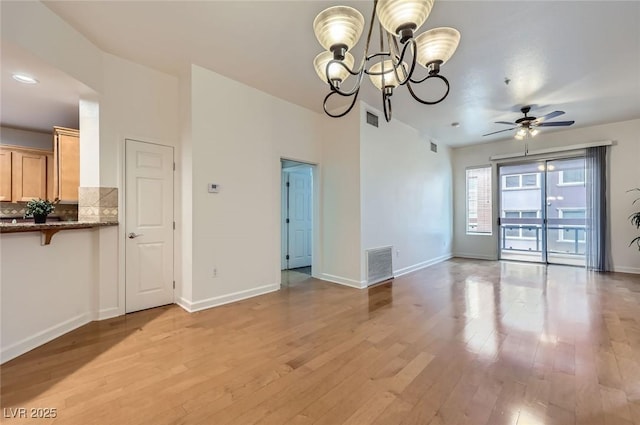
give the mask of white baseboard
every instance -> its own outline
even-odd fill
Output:
[[[240,291],[233,293],[192,302],[180,297],[175,303],[190,313],[222,305],[231,303],[276,291],[280,289],[280,284],[272,284],[246,290]]]
[[[480,255],[473,253],[453,253],[452,258],[458,257],[457,258],[475,259],[492,261],[496,261],[499,259],[495,256],[487,255]]]
[[[109,308],[100,310],[98,313],[96,321],[97,320],[104,320],[123,315],[125,314],[123,310],[122,312],[119,307],[112,307],[114,308]]]
[[[636,267],[614,266],[613,271],[616,272],[626,273],[635,274],[640,274],[640,268]]]
[[[425,268],[429,267],[436,264],[446,261],[452,258],[454,256],[450,253],[449,253],[442,256],[438,257],[422,262],[394,271],[394,276],[397,277]]]
[[[318,277],[319,279],[338,284],[350,287],[359,289],[363,289],[367,287],[366,281],[359,281],[351,279],[324,273],[320,273]]]
[[[0,363],[4,363],[46,343],[92,321],[91,314],[87,312],[58,324],[51,327],[26,338],[7,347],[3,347],[0,353]]]

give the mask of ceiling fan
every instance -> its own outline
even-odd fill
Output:
[[[526,115],[532,110],[530,106],[521,107],[521,112],[525,115],[514,122],[499,121],[495,123],[509,125],[514,127],[482,135],[487,136],[516,129],[520,129],[515,133],[515,138],[519,140],[523,139],[528,135],[532,137],[536,135],[539,131],[536,127],[569,126],[575,123],[575,121],[562,121],[548,122],[548,120],[564,114],[564,111],[555,111],[538,118],[536,117]]]

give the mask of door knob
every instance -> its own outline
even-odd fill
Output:
[[[143,236],[143,234],[137,234],[133,232],[132,232],[128,234],[128,238],[131,239],[133,239],[140,236]]]

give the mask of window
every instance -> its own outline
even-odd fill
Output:
[[[520,176],[516,175],[517,176],[505,176],[505,187],[508,188],[519,188],[520,186]]]
[[[563,170],[559,171],[559,185],[583,185],[585,182],[585,172],[584,168],[579,168],[577,169],[571,169]]]
[[[467,228],[467,234],[492,234],[491,174],[491,166],[466,170],[466,176],[467,214],[466,218]]]
[[[527,174],[519,174],[509,175],[503,176],[503,190],[527,189],[534,188],[539,188],[540,177],[540,173],[531,173]]]
[[[565,225],[560,225],[558,241],[575,243],[577,238],[578,242],[583,243],[586,241],[585,224],[586,213],[585,209],[574,208],[574,209],[558,209],[559,218],[569,220],[573,219],[574,223],[568,223]]]
[[[539,235],[538,230],[535,230],[539,227],[533,220],[529,223],[525,220],[517,224],[509,224],[508,220],[504,220],[507,222],[503,226],[505,227],[504,234],[505,238],[529,238],[536,239]],[[504,211],[503,217],[507,219],[539,219],[539,211]],[[529,224],[532,226],[530,227],[523,227]]]
[[[522,175],[522,186],[525,187],[536,187],[538,186],[537,179],[537,174],[525,174],[527,175]]]

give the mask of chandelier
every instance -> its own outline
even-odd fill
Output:
[[[396,87],[405,85],[413,98],[422,104],[433,105],[441,102],[447,97],[450,88],[448,80],[440,74],[440,69],[451,57],[459,44],[460,34],[456,29],[446,27],[434,28],[415,37],[415,33],[427,19],[433,6],[434,0],[375,0],[362,60],[358,67],[354,68],[355,59],[349,52],[359,40],[365,25],[364,16],[356,9],[346,6],[333,6],[319,13],[312,24],[319,43],[327,50],[314,58],[314,67],[321,80],[329,84],[330,90],[323,102],[323,108],[326,114],[335,118],[342,117],[349,113],[355,104],[365,73],[381,92],[385,119],[389,122],[392,116],[391,97]],[[413,87],[430,79],[437,79],[444,83],[446,91],[440,98],[432,100],[424,100],[417,95]],[[327,103],[334,94],[352,99],[345,111],[335,113],[328,110]],[[379,52],[369,53],[372,33],[376,16],[379,22]],[[341,85],[350,76],[356,77],[352,89],[344,90]],[[418,76],[420,67],[426,68],[422,76]]]

